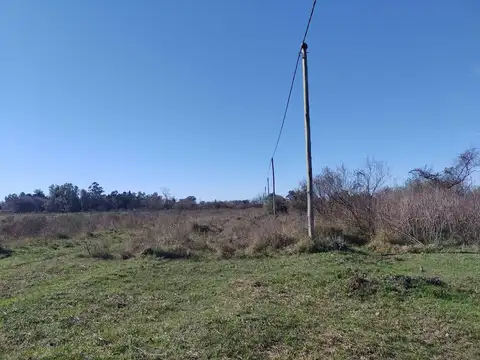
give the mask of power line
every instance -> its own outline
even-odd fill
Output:
[[[275,146],[274,150],[271,157],[273,158],[275,155],[278,148],[279,142],[281,138],[282,135],[285,122],[288,111],[289,106],[293,88],[299,63],[300,56],[297,56],[297,59],[292,79],[288,96],[281,125],[280,129]]]
[[[280,129],[275,146],[271,159],[275,156],[282,135],[285,122],[288,111],[292,93],[301,56],[301,48],[298,53],[294,70],[290,86],[286,104],[284,114],[282,120]],[[314,12],[317,0],[314,0],[312,6],[310,14],[308,21],[302,41],[302,45],[305,42],[310,26]],[[268,173],[271,168],[271,161],[269,167]]]
[[[302,44],[304,43],[308,34],[308,33],[313,16],[317,0],[314,0],[313,2],[311,11],[307,25],[302,42]],[[300,53],[301,55],[301,51],[300,49]]]

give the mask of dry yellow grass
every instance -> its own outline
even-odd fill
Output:
[[[295,248],[307,250],[305,246],[305,222],[303,217],[298,214],[283,214],[276,217],[266,214],[260,209],[246,209],[242,210],[214,210],[171,212],[129,212],[60,214],[39,214],[6,216],[0,219],[0,243],[7,247],[13,247],[36,243],[74,242],[83,244],[86,253],[94,257],[106,258],[117,257],[130,258],[147,252],[158,251],[169,252],[188,257],[196,254],[208,252],[223,258],[248,255],[253,256]]]

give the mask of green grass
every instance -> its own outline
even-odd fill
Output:
[[[57,247],[29,246],[15,249],[11,256],[0,259],[0,357],[6,359],[373,359],[479,359],[480,353],[480,256],[476,254],[410,254],[386,257],[359,253],[328,253],[228,260],[207,259],[185,260],[157,260],[152,257],[123,260],[105,260],[80,257],[82,247],[65,242]],[[410,275],[414,280],[410,288],[390,279],[389,275]],[[445,283],[441,286],[431,285],[416,278],[437,276]]]

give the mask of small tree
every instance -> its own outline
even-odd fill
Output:
[[[251,204],[256,205],[263,205],[267,197],[268,196],[264,193],[260,193],[262,194],[259,194],[253,198],[252,199],[250,202]]]
[[[44,193],[41,189],[35,189],[33,193],[33,196],[40,198],[46,198],[45,194]]]
[[[446,168],[441,172],[435,172],[427,167],[423,168],[417,168],[410,171],[410,173],[413,177],[409,180],[411,185],[418,185],[425,183],[443,189],[454,189],[460,193],[466,193],[471,187],[471,177],[472,175],[480,165],[480,154],[478,150],[474,148],[471,148],[460,154],[452,166]]]
[[[319,198],[317,201],[322,202],[328,210],[322,209],[322,211],[328,211],[333,212],[332,218],[339,218],[335,213],[337,208],[346,215],[346,219],[364,235],[370,237],[374,236],[376,231],[375,223],[377,215],[377,193],[382,190],[389,173],[386,164],[372,159],[367,159],[364,167],[353,171],[350,171],[343,165],[334,170],[327,167],[314,180],[314,187],[315,195]]]
[[[286,197],[288,201],[289,206],[293,209],[297,210],[303,213],[307,211],[307,196],[306,183],[302,182],[299,187],[299,188],[292,190],[289,191]]]
[[[288,213],[288,205],[287,201],[284,197],[279,195],[275,195],[275,205],[276,213]],[[273,194],[269,194],[266,198],[264,202],[263,206],[267,213],[272,214],[273,212]]]
[[[164,204],[164,208],[168,210],[169,209],[171,209],[176,202],[176,200],[174,196],[172,196],[170,190],[167,188],[162,188],[161,191],[165,202]]]

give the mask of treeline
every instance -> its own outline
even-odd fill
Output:
[[[99,211],[155,210],[184,209],[197,209],[243,208],[261,206],[258,202],[249,200],[227,201],[198,202],[195,196],[191,196],[181,199],[176,199],[168,190],[164,189],[161,194],[156,192],[149,194],[142,192],[122,192],[114,191],[106,194],[104,190],[97,182],[93,182],[87,189],[82,189],[71,183],[60,185],[51,185],[46,195],[40,188],[31,193],[9,194],[0,205],[1,210],[16,213],[48,212],[53,213],[59,213]]]
[[[369,159],[360,169],[349,169],[342,165],[335,168],[326,168],[314,178],[312,189],[318,229],[329,227],[369,242],[373,241],[403,244],[409,243],[422,244],[434,243],[473,244],[480,245],[480,188],[473,183],[472,176],[480,166],[480,153],[475,149],[469,149],[458,156],[452,165],[440,171],[424,168],[411,169],[409,179],[403,185],[389,186],[389,170],[385,163]],[[1,205],[2,211],[21,213],[44,212],[57,213],[102,211],[193,209],[206,209],[264,207],[270,213],[272,209],[273,195],[261,196],[254,200],[198,202],[194,195],[178,200],[166,190],[151,194],[140,192],[107,192],[95,181],[88,189],[81,189],[70,183],[49,186],[48,195],[39,190],[33,192],[8,195]],[[304,212],[306,208],[306,185],[302,182],[298,188],[290,191],[285,198],[279,195],[275,196],[276,212]]]

